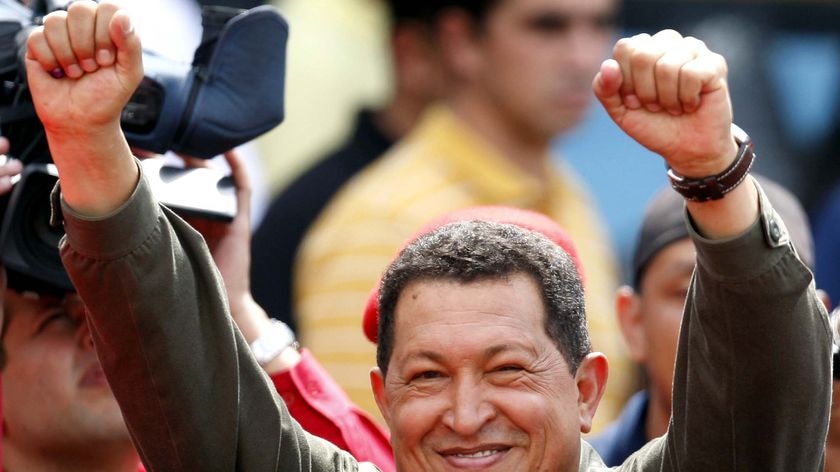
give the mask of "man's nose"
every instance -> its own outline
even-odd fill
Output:
[[[566,55],[568,59],[568,66],[572,65],[579,69],[587,70],[594,68],[593,64],[598,65],[608,51],[607,44],[607,37],[594,25],[582,21],[581,24],[574,25],[567,34]]]
[[[77,330],[77,340],[81,348],[85,350],[93,350],[93,343],[91,334],[88,325],[88,323],[85,317],[83,317],[77,321],[79,324]]]
[[[76,331],[76,337],[79,347],[86,350],[93,350],[93,343],[87,319],[84,305],[80,302],[71,303],[66,304],[66,308],[76,321],[77,326]]]
[[[479,432],[483,426],[496,417],[496,408],[487,398],[486,386],[482,386],[482,382],[472,379],[456,381],[452,384],[451,403],[443,418],[444,425],[456,433],[463,436],[470,436]]]

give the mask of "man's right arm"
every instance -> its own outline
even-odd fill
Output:
[[[306,434],[290,416],[229,316],[221,282],[201,236],[171,212],[155,203],[147,183],[143,178],[128,202],[107,219],[91,219],[80,216],[66,205],[62,206],[67,236],[61,247],[62,258],[69,275],[89,309],[91,333],[105,371],[139,451],[150,470],[183,470],[312,471],[354,470],[357,464],[349,455],[322,440]]]
[[[143,76],[139,43],[127,18],[112,5],[81,1],[71,4],[67,13],[48,14],[44,26],[31,33],[27,55],[27,71],[36,109],[46,131],[52,154],[61,176],[62,210],[67,235],[60,247],[66,269],[88,309],[92,335],[99,357],[139,451],[149,470],[350,471],[360,468],[353,458],[324,441],[306,434],[290,416],[229,316],[223,286],[202,237],[184,222],[155,202],[136,162],[131,156],[119,126],[120,111]]]

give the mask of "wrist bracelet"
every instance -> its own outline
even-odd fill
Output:
[[[738,146],[738,152],[735,159],[730,166],[722,172],[718,174],[701,178],[689,178],[678,174],[669,167],[667,173],[672,188],[689,200],[693,201],[702,202],[721,199],[743,181],[748,173],[753,163],[755,156],[753,144],[747,133],[732,123],[732,133]]]
[[[288,347],[292,347],[298,349],[299,346],[294,333],[284,322],[276,319],[271,319],[269,327],[260,337],[250,344],[250,348],[255,358],[260,365],[264,366],[275,358]]]

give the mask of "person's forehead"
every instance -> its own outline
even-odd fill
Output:
[[[28,313],[32,313],[47,307],[63,306],[67,303],[81,303],[81,299],[76,292],[71,292],[47,291],[43,292],[31,290],[16,291],[8,288],[3,292],[4,300],[3,304],[5,315],[11,319]]]
[[[696,250],[690,238],[682,238],[669,243],[664,246],[651,257],[644,272],[642,283],[644,286],[646,280],[668,278],[683,277],[693,271],[696,261]]]
[[[544,322],[545,310],[539,286],[532,276],[521,273],[490,278],[470,282],[463,282],[445,279],[420,279],[409,284],[401,291],[395,310],[395,322],[396,342],[416,341],[425,333],[437,332],[446,333],[449,329],[468,327],[476,332],[503,328],[539,333]]]

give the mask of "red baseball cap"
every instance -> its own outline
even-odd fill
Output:
[[[570,257],[574,263],[582,283],[585,282],[583,268],[573,241],[558,223],[544,215],[533,211],[503,206],[481,206],[457,210],[441,216],[433,220],[404,242],[398,253],[421,236],[432,232],[441,227],[453,222],[480,220],[515,225],[541,234],[549,239],[562,248]],[[363,324],[363,330],[367,338],[377,344],[379,309],[378,302],[381,277],[369,295],[364,311]]]

